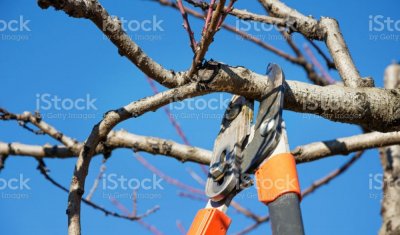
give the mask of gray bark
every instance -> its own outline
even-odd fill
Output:
[[[400,234],[400,145],[396,145],[383,148],[380,149],[380,154],[383,171],[384,184],[383,191],[383,196],[381,208],[382,225],[378,235],[396,235]],[[400,64],[391,64],[385,71],[384,82],[386,88],[397,88],[400,84]]]

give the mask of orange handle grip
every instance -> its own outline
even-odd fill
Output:
[[[283,153],[276,155],[272,156],[263,164],[258,169],[255,174],[256,178],[256,183],[259,201],[260,201],[266,204],[276,200],[279,197],[287,193],[296,193],[300,199],[301,194],[298,177],[297,173],[295,160],[292,154],[288,153]]]
[[[187,234],[188,235],[225,235],[229,227],[231,220],[226,214],[221,211],[214,208],[209,208],[205,209],[202,209],[198,211],[194,220]]]

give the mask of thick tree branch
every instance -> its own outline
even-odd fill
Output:
[[[119,131],[110,131],[105,142],[96,148],[96,154],[109,154],[109,152],[117,148],[127,148],[136,151],[142,151],[154,154],[159,154],[173,157],[182,162],[188,161],[192,161],[203,164],[208,164],[211,157],[211,152],[206,150],[190,146],[188,143],[180,144],[173,141],[153,137],[149,137],[137,135],[121,130]],[[0,155],[9,155],[32,156],[38,158],[67,158],[76,157],[82,149],[83,144],[76,141],[69,137],[41,119],[39,113],[32,115],[29,111],[22,114],[17,114],[11,113],[0,107],[0,120],[11,120],[28,122],[32,123],[45,133],[64,144],[64,146],[51,145],[47,144],[43,146],[32,145],[28,145],[17,143],[6,143],[0,142]]]
[[[151,137],[141,136],[129,133],[125,131],[111,131],[104,143],[96,148],[96,154],[102,154],[106,147],[108,152],[118,148],[124,148],[172,157],[182,162],[189,161],[207,165],[209,164],[211,157],[211,151],[200,148],[184,145],[168,140]],[[330,140],[312,143],[296,147],[292,152],[296,158],[297,163],[303,163],[318,160],[327,157],[341,154],[344,155],[353,152],[392,145],[396,144],[400,144],[400,132],[392,132],[386,133],[372,132],[370,133],[357,135]],[[30,156],[38,158],[68,158],[75,157],[78,155],[73,153],[64,146],[55,146],[47,145],[43,146],[14,143],[6,143],[0,142],[0,155],[7,155]],[[77,150],[81,150],[83,144],[78,144]]]
[[[395,235],[400,233],[400,186],[400,146],[398,142],[397,145],[390,146],[385,148],[380,148],[381,163],[383,168],[383,187],[381,207],[382,225],[379,232],[379,235]],[[384,76],[384,83],[386,88],[395,88],[400,87],[400,64],[394,63],[386,68]]]
[[[348,154],[352,152],[396,144],[400,144],[400,132],[392,132],[386,133],[373,132],[369,133],[363,134],[347,137],[331,140],[312,143],[305,145],[296,147],[292,152],[296,158],[296,161],[299,163],[308,162],[318,160],[326,157],[340,154],[344,155]]]
[[[368,88],[349,89],[336,86],[330,86],[326,88],[304,84],[299,82],[292,82],[288,81],[288,88],[285,94],[286,109],[298,112],[318,114],[330,120],[343,122],[361,125],[366,128],[373,130],[381,131],[400,130],[400,101],[400,94],[398,90],[387,90]],[[241,67],[230,67],[226,65],[209,63],[204,65],[197,74],[199,80],[208,81],[208,85],[211,91],[224,91],[244,96],[248,98],[252,98],[259,99],[267,93],[267,83],[265,79],[259,79],[264,77]],[[86,9],[86,5],[82,6],[79,5],[80,1],[65,1],[65,4],[60,4],[58,1],[50,2],[43,0],[46,3],[51,3],[56,5],[57,9],[63,9],[68,12],[72,10],[67,7],[75,7],[77,3],[81,8]],[[82,16],[82,11],[75,11],[72,15]],[[162,76],[163,72],[158,70],[158,77]],[[177,76],[182,77],[184,73],[178,73]],[[167,83],[170,85],[175,85],[180,82],[173,83]]]
[[[211,157],[211,151],[195,147],[180,144],[173,141],[152,137],[141,136],[122,131],[116,131],[109,134],[106,141],[101,145],[96,148],[96,154],[104,154],[119,148],[132,149],[139,152],[141,151],[153,154],[163,155],[171,157],[183,162],[189,161],[207,165],[210,161]],[[30,145],[18,143],[8,143],[0,142],[0,155],[19,156],[26,156],[38,158],[58,158],[62,159],[69,158],[75,158],[81,150],[83,145],[82,143],[78,143],[76,147],[77,152],[74,153],[64,146],[60,145]]]
[[[107,146],[109,143],[111,147],[124,146],[131,148],[135,151],[143,151],[148,153],[164,155],[172,157],[182,162],[189,161],[208,165],[210,161],[211,157],[211,151],[199,148],[181,144],[175,142],[170,140],[166,140],[153,137],[148,137],[136,135],[126,132],[116,131],[118,132],[111,132],[108,137]]]
[[[71,183],[68,209],[70,234],[80,234],[80,202],[84,189],[84,184],[91,158],[96,152],[97,146],[104,141],[113,127],[122,121],[132,117],[136,117],[150,110],[154,110],[175,100],[205,94],[212,91],[223,91],[242,95],[248,98],[259,99],[269,92],[268,80],[265,76],[261,76],[241,67],[232,67],[216,63],[207,63],[200,68],[196,68],[199,82],[186,85],[130,104],[117,110],[107,113],[102,121],[94,127],[79,155],[73,178]],[[384,90],[369,88],[354,89],[332,86],[325,88],[307,85],[297,82],[287,82],[285,96],[286,108],[299,112],[313,113],[324,116],[331,120],[363,125],[366,128],[378,130],[399,130],[400,120],[399,106],[400,90]],[[144,72],[162,84],[171,87],[186,83],[185,73],[176,74],[163,68],[142,52],[140,48],[123,32],[119,21],[111,18],[102,6],[95,0],[71,1],[73,0],[59,1],[39,0],[39,5],[44,8],[51,6],[65,11],[68,15],[79,18],[89,18],[115,43],[120,50],[121,54],[125,55]],[[352,65],[340,65],[341,61],[352,62],[350,57],[339,61],[333,56],[336,65],[345,83],[352,87],[358,87],[359,76],[351,76],[358,73]],[[319,25],[316,30],[308,32],[311,38],[322,35],[328,46],[336,40],[339,45],[342,38],[337,39],[333,30],[329,33],[323,31]],[[335,23],[328,19],[322,23],[322,29],[329,28],[335,29]],[[311,20],[298,13],[292,12],[296,20]],[[221,12],[220,3],[213,14],[217,17]],[[337,57],[346,57],[347,53],[338,53]],[[311,26],[298,24],[300,28],[305,29]],[[344,40],[341,49],[346,51]],[[214,23],[215,16],[210,25]]]
[[[333,85],[323,87],[311,85],[294,81],[288,81],[285,96],[285,109],[291,110],[296,112],[316,114],[332,121],[348,123],[360,125],[367,129],[385,132],[392,131],[400,131],[400,89],[357,88],[351,88]]]
[[[65,135],[56,129],[52,126],[43,121],[39,113],[32,114],[29,112],[25,112],[22,114],[13,114],[2,108],[0,108],[0,120],[14,120],[19,122],[30,123],[31,123],[41,130],[41,132],[42,132],[50,136],[63,144],[69,149],[72,151],[76,151],[74,148],[76,147],[77,141]]]

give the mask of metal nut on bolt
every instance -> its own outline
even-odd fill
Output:
[[[209,171],[210,171],[211,176],[213,177],[214,181],[218,181],[223,177],[227,166],[226,161],[226,153],[227,152],[223,151],[220,156],[220,162],[217,163],[217,165],[211,167]]]

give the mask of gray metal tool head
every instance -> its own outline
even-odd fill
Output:
[[[241,159],[241,174],[252,174],[259,165],[273,152],[279,141],[282,131],[282,115],[284,91],[284,76],[283,72],[279,66],[275,64],[269,64],[267,71],[268,78],[271,83],[272,88],[269,93],[266,94],[261,101],[254,129],[254,133],[253,137],[249,142],[242,154]]]
[[[225,113],[220,132],[215,141],[212,159],[210,165],[210,169],[205,191],[207,196],[214,201],[219,201],[223,199],[235,189],[240,183],[239,177],[240,173],[237,156],[241,155],[241,151],[243,150],[243,144],[249,135],[251,130],[251,124],[253,117],[253,103],[243,97],[237,96],[234,95]]]
[[[206,185],[206,195],[212,200],[217,202],[222,200],[233,193],[235,194],[252,184],[247,174],[252,174],[257,167],[273,152],[280,139],[282,131],[283,86],[284,80],[284,76],[282,71],[278,65],[270,64],[267,71],[269,86],[269,91],[261,100],[252,138],[250,139],[251,128],[250,127],[253,117],[253,103],[243,97],[234,96],[230,104],[225,113],[220,133],[215,141],[213,155],[210,165],[210,170]]]

